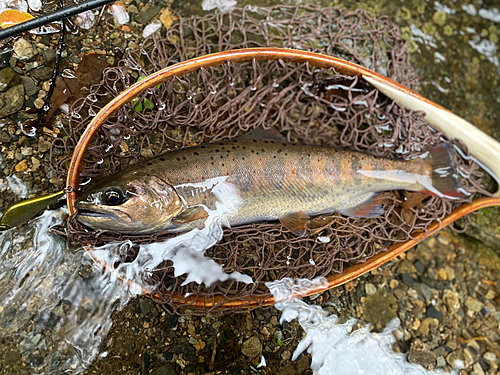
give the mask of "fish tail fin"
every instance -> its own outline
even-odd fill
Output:
[[[441,144],[430,150],[428,156],[424,159],[432,168],[432,179],[430,184],[423,183],[424,188],[421,192],[436,196],[438,196],[446,198],[457,199],[466,197],[466,192],[463,187],[458,178],[458,172],[453,160],[449,144]]]

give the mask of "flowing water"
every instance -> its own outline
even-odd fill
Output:
[[[131,290],[92,262],[83,249],[70,249],[63,238],[50,233],[50,228],[61,223],[66,212],[62,209],[48,211],[20,229],[12,229],[0,234],[0,344],[11,353],[0,366],[9,366],[23,358],[29,365],[25,373],[42,374],[79,373],[98,357],[106,357],[106,352],[99,353],[99,344],[112,338],[106,337],[112,323],[111,314],[127,304],[137,290]],[[354,1],[342,1],[343,7],[352,8],[358,6],[370,9],[378,14],[386,14],[401,26],[403,34],[411,41],[412,59],[421,77],[420,92],[475,124],[498,139],[500,135],[500,87],[498,79],[500,73],[498,43],[500,36],[500,5],[493,1],[481,0],[473,2],[459,0],[453,1],[407,0],[403,1],[369,0],[361,4]],[[307,334],[296,350],[296,355],[306,350],[313,353],[312,368],[317,374],[331,374],[334,368],[337,374],[363,373],[384,374],[427,374],[424,369],[409,365],[402,356],[394,353],[390,349],[398,323],[393,321],[382,334],[372,334],[365,328],[352,332],[353,320],[339,325],[335,316],[326,314],[321,308],[310,306],[299,300],[287,301],[290,290],[299,291],[303,283],[320,283],[324,281],[285,280],[267,285],[281,302],[277,307],[282,311],[282,321],[297,319]],[[208,235],[201,233],[204,243],[197,242],[185,259],[171,249],[170,259],[177,260],[176,269],[178,273],[191,272],[192,280],[209,284],[218,278],[231,277],[250,283],[243,275],[224,275],[203,256],[203,250],[220,238],[220,222]],[[172,243],[143,246],[133,268],[118,269],[122,276],[138,277],[166,258],[156,259],[154,246],[171,247]],[[22,174],[10,174],[0,182],[0,189],[24,198],[34,190],[22,184]],[[183,2],[177,9],[183,17],[202,12],[199,2]],[[114,244],[98,249],[102,257],[112,257],[125,244]],[[272,5],[279,2],[268,0],[241,0],[238,5]],[[481,239],[489,229],[484,225],[474,226],[470,235]],[[487,222],[497,222],[498,214],[491,209]],[[196,272],[199,262],[205,262],[207,273]],[[336,5],[336,2],[320,1],[324,5]],[[225,6],[232,2],[214,1]],[[193,245],[193,236],[187,241]]]

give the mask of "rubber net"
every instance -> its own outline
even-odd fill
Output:
[[[470,158],[465,145],[431,129],[419,114],[404,109],[358,78],[340,74],[334,70],[319,69],[305,64],[279,60],[231,63],[190,73],[173,79],[145,92],[120,109],[103,125],[87,151],[82,179],[91,179],[123,169],[140,159],[176,148],[238,137],[255,128],[276,128],[290,141],[339,147],[371,153],[391,158],[410,158],[421,154],[442,143],[450,143],[462,183],[471,195],[466,199],[452,201],[416,193],[400,192],[388,193],[384,216],[379,218],[350,218],[337,214],[315,218],[309,223],[310,235],[305,238],[296,237],[277,222],[265,222],[228,229],[220,243],[205,253],[223,266],[226,272],[238,271],[252,277],[255,283],[249,285],[233,281],[221,282],[208,287],[191,283],[183,287],[184,276],[174,278],[172,264],[168,261],[151,273],[151,282],[167,308],[206,315],[207,309],[192,308],[192,301],[209,301],[216,308],[229,303],[232,307],[226,311],[245,311],[245,304],[271,296],[263,283],[286,277],[312,278],[341,272],[350,265],[364,261],[394,243],[410,239],[413,233],[425,231],[433,221],[441,219],[465,201],[471,201],[475,194],[490,194],[483,186],[483,172]],[[364,11],[346,11],[335,8],[318,8],[310,5],[264,8],[248,7],[231,12],[184,19],[167,30],[144,41],[140,50],[128,52],[118,66],[105,70],[101,83],[91,88],[88,96],[75,102],[60,135],[52,145],[52,162],[61,176],[65,175],[76,142],[93,115],[121,91],[141,78],[171,64],[208,53],[246,47],[277,46],[315,51],[342,58],[367,67],[415,90],[418,78],[409,62],[407,43],[401,36],[398,28],[384,17],[376,18]],[[82,228],[75,220],[69,219],[68,234],[73,243],[100,244],[128,239],[137,244],[164,240],[169,235],[127,236],[106,232],[96,232]],[[122,262],[134,260],[136,248],[131,247]]]

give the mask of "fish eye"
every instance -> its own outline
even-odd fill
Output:
[[[111,189],[107,189],[104,193],[104,199],[106,203],[107,204],[112,206],[117,205],[123,202],[123,198],[124,198],[122,191],[119,190],[115,188],[109,188]]]

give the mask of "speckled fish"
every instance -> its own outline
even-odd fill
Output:
[[[366,154],[326,147],[288,143],[271,131],[257,131],[243,138],[222,142],[174,150],[144,161],[130,169],[110,177],[80,196],[76,203],[79,222],[91,228],[131,234],[144,234],[160,232],[180,232],[202,227],[210,212],[214,211],[221,200],[214,192],[214,187],[222,181],[234,187],[238,197],[228,196],[221,199],[238,200],[237,208],[225,216],[225,224],[229,226],[279,219],[284,226],[301,236],[306,234],[307,223],[310,216],[334,212],[357,217],[372,217],[382,215],[381,192],[400,189],[421,192],[448,198],[455,198],[463,196],[447,146],[439,146],[429,152],[425,158],[418,158],[407,161],[386,159]]]

